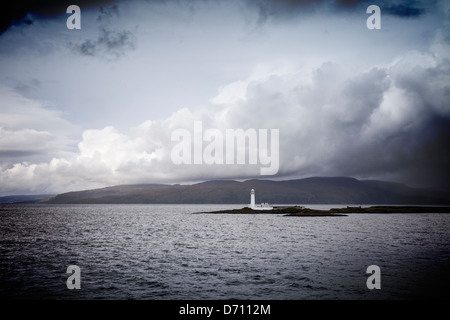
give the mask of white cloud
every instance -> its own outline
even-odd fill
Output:
[[[9,162],[14,161],[14,155],[18,152],[32,156],[27,159],[29,161],[48,160],[55,156],[61,156],[73,150],[79,130],[78,128],[62,117],[60,112],[53,108],[47,103],[29,99],[9,88],[0,85],[0,151],[3,161]]]
[[[256,83],[264,81],[271,77],[278,76],[289,76],[296,72],[297,76],[303,69],[297,66],[290,61],[271,61],[264,64],[256,64],[247,79],[243,80],[238,80],[226,85],[220,87],[216,96],[209,100],[212,104],[227,105],[232,105],[245,100],[247,96],[247,91],[253,83]]]
[[[9,151],[40,151],[44,150],[48,148],[48,142],[52,140],[51,134],[46,131],[39,131],[31,129],[11,130],[5,129],[0,126],[0,151],[6,150]]]

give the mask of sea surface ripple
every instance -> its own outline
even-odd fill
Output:
[[[281,215],[232,215],[192,214],[198,212],[240,207],[227,205],[6,205],[0,207],[0,297],[8,299],[170,299],[268,299],[285,300],[340,299],[448,299],[450,256],[450,214],[351,214],[346,217],[285,217]],[[66,283],[69,276],[66,272],[68,265],[78,265],[81,270],[81,290],[68,290]],[[369,265],[378,265],[381,271],[381,290],[369,290],[365,284],[369,275],[366,271]]]

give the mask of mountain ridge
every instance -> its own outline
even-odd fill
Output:
[[[274,204],[450,204],[450,189],[426,188],[415,188],[402,184],[376,180],[360,180],[349,177],[312,177],[308,178],[285,180],[281,181],[252,179],[240,182],[235,180],[212,180],[189,185],[150,184],[120,185],[96,189],[62,193],[50,199],[44,200],[43,203],[56,204],[195,204],[247,204],[250,199],[250,190],[255,189],[257,202],[268,202]]]

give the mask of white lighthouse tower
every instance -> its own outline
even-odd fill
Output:
[[[267,203],[261,203],[260,205],[256,205],[255,200],[255,190],[253,189],[251,189],[250,208],[256,210],[270,210],[274,209]]]
[[[253,208],[251,209],[255,208],[255,193],[254,189],[251,189],[251,195],[250,208]]]

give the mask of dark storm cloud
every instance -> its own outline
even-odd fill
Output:
[[[134,34],[128,30],[113,30],[103,27],[100,28],[98,37],[94,39],[89,39],[80,44],[75,46],[75,49],[80,53],[84,55],[91,56],[103,55],[117,57],[123,55],[126,51],[134,49],[136,41]]]
[[[392,179],[399,180],[412,184],[420,182],[421,186],[448,185],[450,178],[450,117],[449,108],[450,104],[449,67],[448,61],[443,60],[435,65],[427,66],[416,65],[413,69],[401,63],[388,69],[374,70],[349,82],[347,86],[342,92],[351,99],[341,104],[348,106],[346,112],[361,125],[360,130],[351,129],[354,134],[346,136],[347,143],[333,161],[334,170],[345,175],[356,176],[385,175]],[[403,97],[400,101],[387,93],[394,90]],[[377,130],[368,130],[364,136],[364,129],[371,126]],[[337,131],[344,131],[349,125],[344,126]],[[373,80],[364,82],[364,77]],[[361,112],[360,106],[365,106]]]
[[[115,0],[80,0],[72,1],[50,0],[41,1],[27,0],[22,1],[12,1],[8,2],[8,5],[0,10],[0,34],[4,32],[10,25],[32,24],[34,19],[44,18],[50,18],[61,15],[65,15],[67,7],[73,4],[79,5],[78,6],[83,9],[90,8],[98,8],[109,5],[113,5],[119,1]]]
[[[421,15],[425,12],[425,9],[423,8],[405,5],[406,4],[401,4],[399,5],[387,6],[384,8],[384,12],[393,15],[401,17],[417,17]]]
[[[259,22],[265,22],[268,18],[275,17],[277,18],[282,17],[287,17],[299,14],[301,12],[309,12],[313,11],[319,7],[327,1],[325,0],[283,0],[279,1],[269,0],[250,0],[249,5],[257,8],[259,16]]]
[[[417,17],[425,13],[427,9],[434,7],[437,1],[427,1],[423,0],[419,1],[397,0],[398,1],[386,0],[377,1],[369,0],[338,0],[334,1],[328,0],[246,0],[247,5],[255,8],[258,12],[260,22],[267,20],[270,17],[287,17],[303,13],[310,13],[317,10],[338,11],[360,10],[372,4],[379,5],[384,13],[400,17]],[[102,12],[98,19],[103,19],[118,12],[113,11],[118,3],[126,3],[128,0],[86,0],[68,1],[52,0],[40,1],[27,0],[8,3],[8,9],[0,10],[0,34],[4,32],[10,25],[29,24],[33,24],[34,19],[49,18],[66,14],[67,7],[72,4],[76,4],[82,9],[100,8]],[[191,0],[148,0],[148,2],[154,2],[158,3],[169,2],[184,2],[188,3]],[[110,9],[104,10],[108,5]]]
[[[418,17],[435,7],[437,1],[433,1],[385,0],[378,1],[370,0],[339,0],[335,1],[325,0],[252,0],[248,3],[254,6],[258,9],[260,22],[265,21],[270,17],[279,18],[286,18],[300,14],[309,14],[312,12],[333,12],[337,14],[342,13],[361,12],[365,13],[365,9],[370,5],[374,4],[379,6],[383,14],[387,14],[403,18]]]
[[[337,6],[340,7],[344,8],[349,7],[353,7],[361,4],[362,3],[366,3],[369,1],[367,0],[337,0],[336,3]]]
[[[334,170],[344,175],[365,177],[376,176],[386,180],[401,181],[411,185],[424,186],[449,186],[450,176],[450,149],[446,146],[450,145],[450,118],[431,115],[423,115],[424,119],[415,125],[411,124],[398,129],[395,133],[384,136],[367,145],[359,144],[357,148],[348,148],[342,156],[335,158],[332,165]]]
[[[336,7],[341,9],[358,8],[366,7],[373,4],[377,5],[381,8],[384,13],[400,17],[417,17],[421,15],[426,12],[426,8],[434,7],[436,5],[436,1],[427,1],[423,0],[419,1],[401,0],[381,0],[377,1],[371,0],[337,0],[336,3]]]
[[[387,14],[401,18],[416,18],[421,16],[427,12],[436,9],[437,2],[433,0],[426,1],[426,0],[413,1],[405,0],[382,0],[378,1],[368,0],[359,1],[344,0],[336,2],[337,7],[342,9],[359,8],[366,8],[372,4],[379,6],[383,14]]]
[[[121,29],[116,26],[120,16],[118,6],[114,4],[109,6],[103,6],[98,9],[98,15],[96,21],[98,25],[98,32],[89,33],[89,38],[80,43],[74,45],[71,42],[70,46],[74,48],[76,52],[86,56],[94,56],[119,58],[129,50],[135,49],[136,45],[136,37],[133,32],[127,29]]]
[[[25,93],[41,87],[41,83],[38,79],[34,78],[31,78],[31,79],[16,81],[13,79],[10,80],[15,83],[15,88],[18,92]]]
[[[428,182],[428,184],[436,184],[449,187],[450,185],[450,170],[449,166],[450,162],[450,150],[448,147],[450,144],[450,118],[448,117],[432,116],[426,123],[425,129],[418,133],[419,146],[416,151],[415,155],[417,158],[415,167],[409,168],[411,172],[408,172],[417,179]]]
[[[313,72],[311,85],[302,84],[301,80],[289,79],[274,76],[251,86],[246,102],[234,110],[232,122],[240,125],[271,127],[284,123],[280,135],[280,176],[290,176],[294,174],[301,176],[347,176],[403,182],[417,186],[444,186],[450,181],[450,86],[450,66],[447,58],[436,59],[433,54],[410,53],[390,66],[372,68],[365,72],[348,75],[336,64],[326,63]],[[278,110],[283,105],[283,112],[277,113],[277,122],[273,122],[273,110]]]
[[[114,5],[106,7],[100,7],[99,10],[99,15],[97,19],[98,22],[101,22],[105,20],[107,21],[111,19],[111,18],[118,17],[119,15],[119,11],[117,5],[114,4]]]

